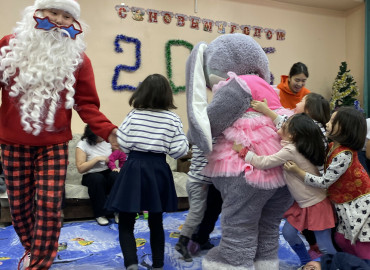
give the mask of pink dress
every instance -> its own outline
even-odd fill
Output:
[[[237,152],[232,149],[234,142],[240,143],[258,155],[270,155],[278,152],[281,148],[279,135],[276,132],[276,127],[271,119],[257,112],[252,109],[248,109],[241,118],[234,122],[232,126],[228,128],[217,138],[212,151],[207,157],[208,161],[208,165],[204,168],[203,173],[210,177],[233,177],[238,176],[243,172],[247,183],[255,187],[263,189],[272,189],[284,186],[285,183],[281,167],[265,170],[260,170],[255,168],[251,165],[246,163],[243,159],[239,157]],[[252,94],[253,99],[261,101],[266,97],[269,108],[282,115],[292,115],[293,111],[282,108],[277,94],[273,88],[266,82],[255,75],[242,75],[236,77],[237,81],[244,89]],[[227,81],[217,84],[212,91],[216,91],[222,86],[228,83]]]

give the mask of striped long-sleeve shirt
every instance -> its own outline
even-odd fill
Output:
[[[127,154],[131,151],[136,151],[160,153],[167,154],[176,159],[187,154],[189,147],[188,141],[184,133],[182,123],[179,116],[173,112],[164,110],[133,109],[127,116],[119,128],[117,134],[118,143],[119,143],[122,150]]]
[[[212,182],[211,178],[206,176],[202,173],[203,168],[208,164],[208,162],[203,152],[195,145],[193,145],[192,148],[192,154],[191,163],[188,174],[189,178],[189,181],[195,182],[193,181],[201,182],[209,184],[213,183]]]

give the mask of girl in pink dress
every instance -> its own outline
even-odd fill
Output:
[[[308,185],[325,190],[327,190],[328,197],[334,205],[336,213],[338,217],[338,224],[336,228],[335,240],[338,245],[343,251],[364,259],[370,260],[370,213],[369,209],[370,201],[370,179],[368,174],[359,161],[357,151],[362,148],[366,137],[366,122],[363,113],[351,107],[341,107],[333,113],[330,120],[327,124],[327,137],[332,141],[329,146],[325,164],[325,171],[323,175],[319,176],[310,173],[292,160],[284,164],[284,169],[295,174],[302,181]]]
[[[328,140],[325,135],[326,133],[326,129],[325,127],[330,118],[330,106],[328,101],[321,95],[317,93],[309,93],[303,97],[301,101],[297,103],[293,113],[306,113],[315,123],[320,129],[324,136],[324,140],[325,148],[327,148]],[[277,129],[281,128],[284,122],[290,117],[286,115],[279,115],[268,107],[267,102],[263,102],[255,100],[254,99],[251,103],[252,108],[257,111],[262,113],[267,116],[270,117],[276,126]],[[310,246],[309,253],[312,259],[316,259],[322,255],[317,244],[315,234],[311,231],[306,229],[302,231],[302,232]],[[323,167],[319,168],[321,174],[322,173]]]
[[[332,205],[327,197],[324,189],[317,188],[305,185],[294,173],[290,173],[285,171],[284,175],[287,186],[295,201],[288,211],[285,214],[286,221],[283,228],[283,235],[284,237],[299,257],[303,266],[311,260],[304,243],[297,233],[307,229],[314,231],[319,247],[322,253],[335,254],[336,251],[331,240],[331,230],[335,225],[335,219]],[[320,175],[317,166],[324,165],[325,153],[325,148],[322,134],[319,128],[310,117],[303,113],[290,117],[277,132],[281,139],[281,144],[283,148],[275,154],[264,156],[256,155],[253,148],[249,149],[235,144],[234,148],[245,161],[251,165],[251,170],[257,169],[264,170],[282,166],[286,162],[292,160],[307,171],[315,175]]]

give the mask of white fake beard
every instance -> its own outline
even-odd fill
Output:
[[[34,28],[35,23],[21,21],[15,31],[16,36],[10,40],[9,46],[2,48],[0,55],[0,72],[3,71],[3,76],[1,80],[6,83],[19,71],[18,75],[14,79],[14,83],[10,89],[10,96],[19,98],[21,122],[23,128],[27,133],[31,133],[36,136],[43,130],[49,131],[53,131],[55,113],[60,105],[61,93],[64,89],[68,89],[65,95],[66,100],[64,105],[66,109],[70,109],[74,106],[74,101],[73,97],[75,93],[73,86],[75,82],[74,72],[78,66],[82,61],[82,53],[85,49],[85,44],[82,39],[82,34],[77,36],[75,40],[65,36],[60,29],[47,31]]]

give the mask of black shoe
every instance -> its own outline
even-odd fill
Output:
[[[187,248],[188,242],[189,242],[189,238],[185,236],[180,235],[179,241],[176,243],[175,248],[183,257],[186,262],[191,262],[193,261],[191,256]]]
[[[208,250],[214,247],[214,246],[209,240],[203,244],[200,245],[200,249],[203,250]]]

